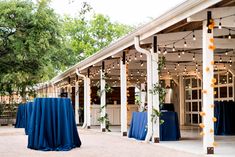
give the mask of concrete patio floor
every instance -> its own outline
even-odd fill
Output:
[[[150,157],[154,156],[165,157],[199,157],[204,155],[194,154],[180,150],[172,149],[159,144],[152,144],[146,143],[125,137],[120,137],[117,132],[109,133],[103,133],[99,132],[95,129],[85,130],[78,128],[80,137],[82,142],[82,147],[80,148],[73,149],[67,152],[57,152],[53,151],[49,152],[38,151],[32,150],[27,148],[27,137],[24,133],[24,129],[16,129],[12,127],[0,127],[0,157],[36,157],[40,156],[55,157],[70,157],[74,156],[83,157],[99,157],[97,156],[104,157]]]

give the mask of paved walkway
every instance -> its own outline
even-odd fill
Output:
[[[0,127],[0,157],[36,157],[40,156],[53,157],[110,157],[169,157],[199,157],[203,155],[198,155],[175,150],[162,146],[155,144],[150,144],[134,140],[135,139],[129,139],[126,137],[122,137],[112,134],[102,133],[92,130],[83,130],[79,128],[79,133],[82,143],[82,147],[80,148],[73,149],[67,152],[48,152],[38,151],[27,149],[27,137],[24,133],[24,129],[17,129],[10,127]]]

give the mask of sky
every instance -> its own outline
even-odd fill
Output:
[[[113,22],[119,22],[124,24],[133,25],[137,25],[145,23],[150,21],[151,19],[156,18],[160,16],[169,10],[175,7],[185,1],[186,0],[52,0],[52,2],[51,7],[55,9],[56,12],[62,15],[67,14],[67,15],[76,16],[78,11],[81,7],[82,2],[88,2],[93,8],[95,13],[101,13],[105,15],[108,15]]]

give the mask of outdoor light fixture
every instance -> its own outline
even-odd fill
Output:
[[[231,30],[229,28],[229,32],[228,39],[231,39]]]
[[[228,51],[226,49],[225,55],[228,55]]]
[[[178,54],[178,58],[182,57],[181,56],[179,52]]]
[[[231,56],[229,61],[231,64],[232,61]]]
[[[198,63],[196,61],[196,67],[198,67]]]
[[[184,49],[182,52],[183,56],[185,53]]]
[[[194,29],[193,31],[193,39],[195,42],[196,38],[194,33]]]
[[[175,72],[177,69],[175,65],[175,67]]]
[[[113,70],[115,67],[113,63],[113,65]]]
[[[141,52],[140,56],[142,59],[143,56]]]
[[[221,19],[223,18],[220,18],[219,24],[218,28],[221,29],[222,29]]]
[[[194,52],[193,59],[194,61],[195,59],[195,54]]]
[[[179,61],[177,65],[180,66]]]
[[[143,62],[141,62],[141,67],[143,67]]]
[[[133,59],[137,60],[137,57],[135,53],[135,58]]]
[[[173,47],[172,50],[174,53],[175,49],[175,45],[174,44],[176,43],[173,43]]]
[[[220,60],[218,61],[222,62],[222,59],[220,55]]]
[[[187,47],[187,44],[185,38],[184,41],[184,47]]]

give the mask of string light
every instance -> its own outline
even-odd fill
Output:
[[[183,56],[185,53],[184,49],[182,52]]]
[[[137,57],[135,53],[135,58],[133,59],[137,60]]]
[[[143,62],[141,62],[141,67],[143,67]]]
[[[177,69],[175,64],[175,66],[175,72]]]
[[[141,59],[143,56],[141,52],[140,57]]]
[[[184,47],[187,47],[187,44],[185,38],[184,39]]]
[[[179,61],[177,65],[180,66]]]
[[[193,59],[194,61],[195,59],[195,54],[194,52]]]
[[[230,55],[230,59],[229,62],[232,63],[232,60]]]
[[[221,29],[222,29],[222,25],[221,22],[222,18],[220,18],[219,24],[218,28]]]
[[[193,39],[195,42],[196,38],[194,33],[194,29],[193,31]]]
[[[218,61],[222,62],[222,59],[220,55],[220,60]]]
[[[198,63],[196,61],[196,67],[198,67]]]
[[[164,66],[164,69],[166,69],[166,66]]]
[[[137,73],[139,74],[140,72],[138,69]]]
[[[161,54],[161,51],[159,47],[158,50],[158,54]]]
[[[113,63],[113,65],[113,70],[115,67]]]
[[[226,49],[225,55],[228,55],[228,51]]]
[[[231,39],[231,30],[229,28],[229,32],[228,39]]]
[[[172,50],[174,53],[175,49],[175,45],[174,44],[176,43],[173,43],[173,47]]]
[[[179,52],[178,54],[178,58],[182,57],[181,56]]]

